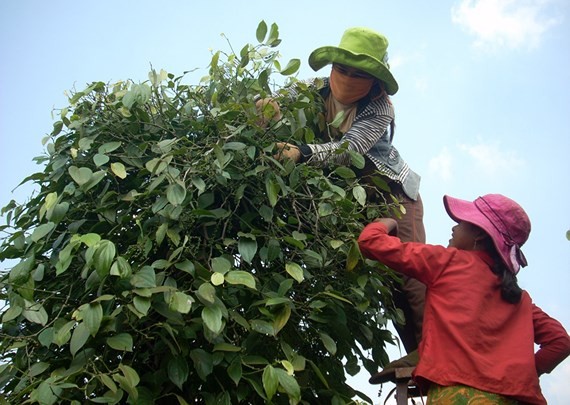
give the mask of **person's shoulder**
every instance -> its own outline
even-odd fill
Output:
[[[373,97],[369,99],[364,109],[372,112],[378,115],[387,115],[393,117],[394,115],[394,107],[389,98],[384,96],[385,97]]]

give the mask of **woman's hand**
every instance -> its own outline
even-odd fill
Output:
[[[274,156],[275,159],[280,161],[284,159],[290,159],[296,163],[300,160],[301,154],[299,148],[295,145],[283,142],[277,142],[276,144],[277,152]]]
[[[257,124],[262,127],[266,127],[270,121],[279,121],[282,117],[279,106],[277,102],[271,98],[264,98],[256,101],[256,107],[257,113],[259,117]]]

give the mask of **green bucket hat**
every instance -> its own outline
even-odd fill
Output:
[[[374,76],[385,84],[387,93],[391,95],[395,94],[398,90],[398,84],[389,69],[387,50],[388,44],[387,38],[381,34],[370,29],[362,27],[348,28],[344,33],[338,47],[332,46],[326,46],[318,48],[311,53],[309,57],[309,65],[316,71],[329,64],[337,63],[356,68]]]

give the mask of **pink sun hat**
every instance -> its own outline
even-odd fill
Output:
[[[491,238],[501,258],[510,271],[517,274],[521,266],[525,267],[527,263],[525,256],[520,249],[529,237],[531,226],[530,221],[526,213],[518,203],[500,194],[488,194],[478,198],[472,202],[451,197],[446,195],[443,199],[446,210],[450,217],[456,222],[465,221],[473,224],[483,229]]]

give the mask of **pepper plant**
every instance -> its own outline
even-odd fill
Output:
[[[185,84],[185,77],[152,70],[146,82],[90,83],[84,90],[70,92],[68,107],[61,109],[46,142],[46,154],[35,159],[43,169],[22,181],[36,185],[36,192],[24,203],[11,202],[4,207],[0,259],[11,267],[1,275],[0,393],[8,403],[130,404],[345,403],[370,399],[350,386],[347,377],[365,369],[371,373],[388,360],[384,347],[394,339],[385,324],[400,315],[393,307],[390,288],[398,279],[382,265],[362,260],[355,240],[366,222],[400,208],[395,202],[369,202],[370,185],[360,184],[353,169],[363,167],[363,157],[353,152],[351,166],[322,167],[275,160],[275,141],[318,142],[316,134],[325,129],[319,93],[294,77],[301,63],[294,58],[282,68],[277,47],[280,41],[277,25],[261,22],[256,30],[257,45],[246,44],[239,53],[214,52],[207,74],[197,85]],[[261,126],[255,98],[271,96],[281,104],[282,119]],[[275,75],[285,83],[275,84]]]

